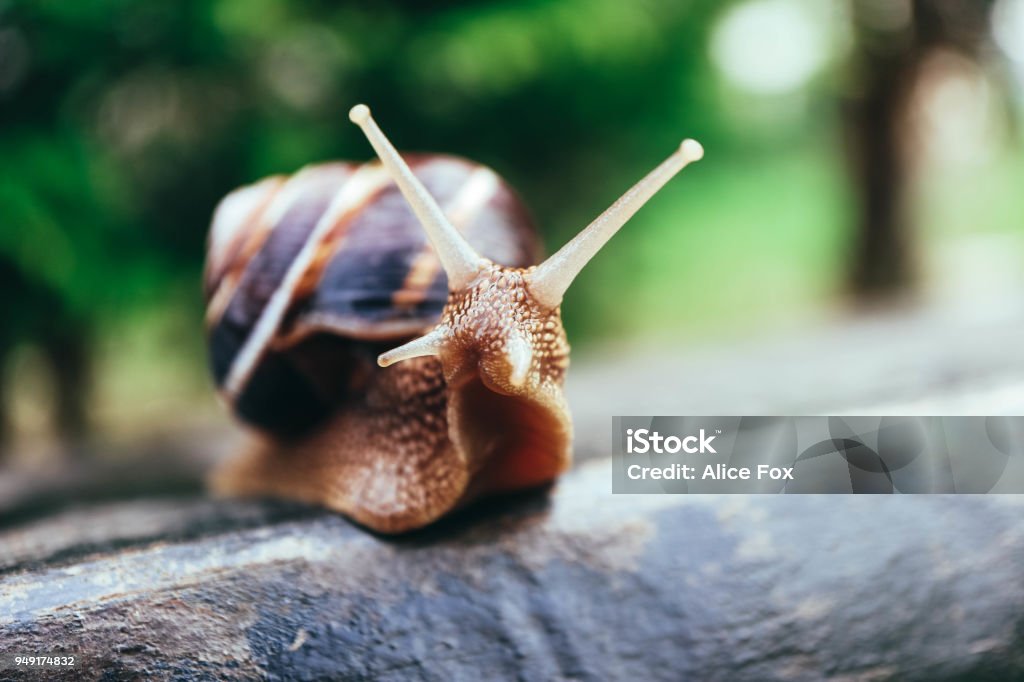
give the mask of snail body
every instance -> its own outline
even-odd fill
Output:
[[[555,255],[538,265],[538,237],[519,199],[492,170],[460,158],[438,155],[400,157],[361,104],[349,112],[376,150],[382,163],[336,163],[307,167],[289,178],[273,177],[230,193],[219,205],[212,224],[204,280],[211,367],[221,395],[238,417],[261,434],[254,446],[221,467],[212,479],[216,490],[233,495],[271,494],[325,505],[379,532],[401,532],[420,527],[481,496],[536,486],[554,480],[571,462],[572,426],[562,389],[570,350],[561,322],[560,299],[576,274],[625,221],[679,169],[700,157],[700,146],[690,140]]]

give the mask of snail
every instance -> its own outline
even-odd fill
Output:
[[[538,265],[538,238],[526,211],[513,191],[491,169],[455,156],[399,155],[363,105],[356,105],[348,116],[360,127],[381,161],[363,164],[329,163],[306,167],[288,178],[275,176],[231,192],[217,206],[210,230],[204,278],[210,363],[220,395],[236,415],[260,434],[252,446],[213,473],[213,489],[225,495],[277,495],[329,507],[380,533],[397,533],[419,528],[479,497],[539,486],[556,479],[571,463],[572,427],[563,388],[570,350],[561,320],[561,298],[582,268],[639,208],[684,166],[703,157],[701,145],[690,139],[560,250]]]

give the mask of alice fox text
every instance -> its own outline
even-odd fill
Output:
[[[774,467],[767,465],[758,465],[753,473],[749,467],[731,467],[721,464],[709,464],[704,467],[703,473],[699,476],[700,480],[763,480],[767,479],[776,480],[793,480],[793,467]],[[696,480],[698,467],[679,464],[675,464],[664,467],[649,467],[636,464],[632,464],[627,469],[627,476],[633,480]]]

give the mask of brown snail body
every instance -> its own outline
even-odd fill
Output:
[[[559,252],[539,266],[537,233],[514,193],[489,169],[458,158],[438,155],[399,157],[361,104],[349,114],[367,135],[384,164],[327,164],[306,168],[290,178],[271,178],[233,192],[219,204],[211,229],[204,283],[211,364],[220,392],[238,416],[263,434],[257,445],[215,472],[214,487],[228,494],[272,494],[325,505],[379,532],[400,532],[419,527],[480,496],[535,486],[555,479],[571,462],[572,427],[562,390],[569,350],[560,315],[560,299],[575,275],[624,222],[679,169],[701,156],[700,146],[690,140]]]

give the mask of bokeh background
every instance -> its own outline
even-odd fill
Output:
[[[1022,300],[1024,265],[1024,0],[736,0],[605,0],[294,2],[283,0],[0,0],[0,369],[0,448],[8,460],[53,456],[91,443],[169,434],[226,420],[207,377],[199,283],[208,221],[219,198],[238,185],[328,159],[368,159],[369,147],[345,114],[352,104],[366,101],[399,149],[451,152],[489,164],[519,189],[541,227],[549,251],[560,245],[688,136],[703,141],[708,155],[659,194],[580,277],[563,308],[577,364],[608,344],[649,343],[676,349],[801,325],[878,306],[929,305],[975,310]]]

